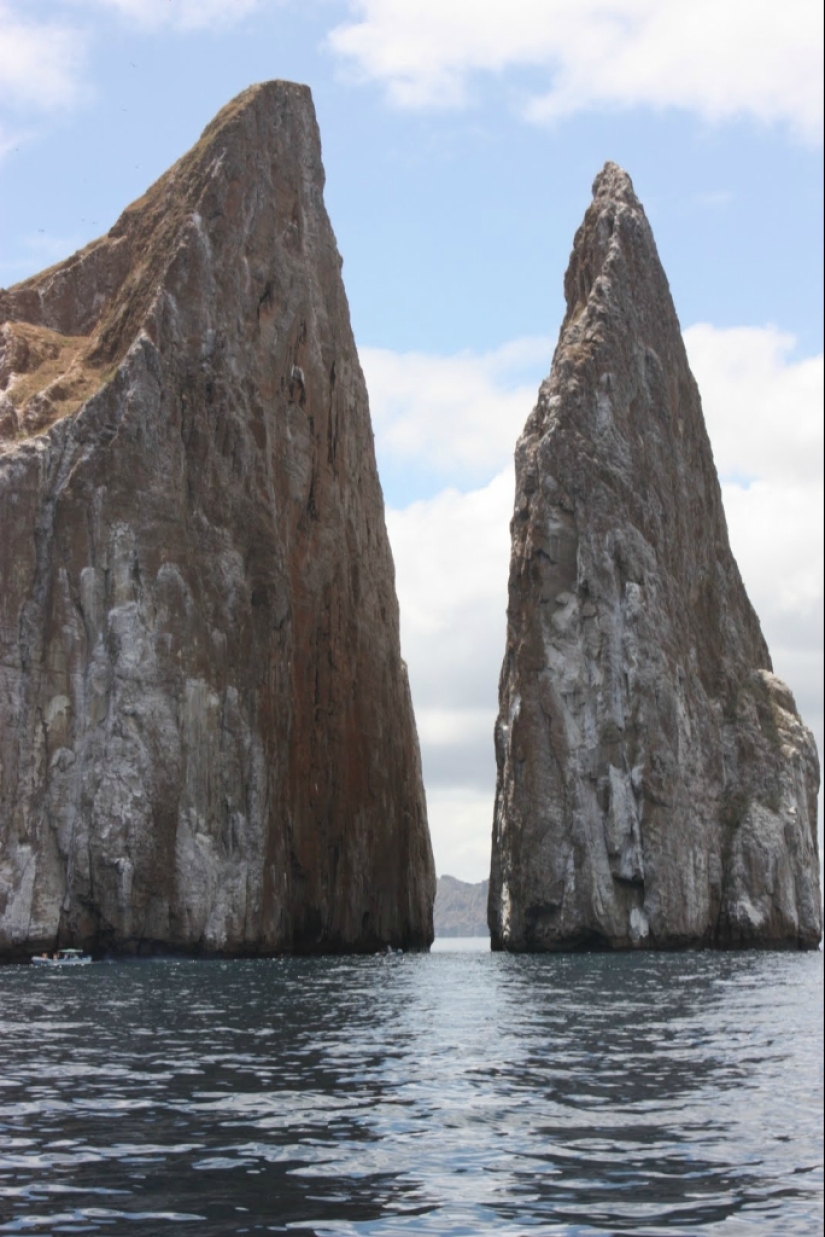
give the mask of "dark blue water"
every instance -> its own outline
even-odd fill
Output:
[[[9,966],[0,971],[0,1233],[224,1234],[263,1232],[332,1234],[748,1234],[816,1234],[822,1232],[823,1178],[822,955],[716,954],[518,957],[459,951],[379,958],[103,964],[63,971]]]

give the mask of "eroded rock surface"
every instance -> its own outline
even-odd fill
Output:
[[[577,234],[565,282],[567,310],[552,368],[517,446],[507,647],[501,675],[496,741],[498,773],[488,914],[494,949],[545,950],[582,947],[817,946],[821,932],[816,823],[819,766],[813,738],[799,717],[790,691],[772,672],[770,656],[730,549],[721,496],[696,385],[688,366],[678,322],[648,222],[626,173],[609,163],[594,183],[594,199]]]
[[[397,604],[365,387],[352,336],[335,241],[324,207],[320,144],[309,90],[287,83],[269,83],[246,91],[218,115],[195,148],[126,211],[108,235],[55,268],[0,294],[0,823],[0,956],[11,957],[58,943],[127,951],[161,949],[233,953],[429,945],[435,883],[414,721],[399,641]]]

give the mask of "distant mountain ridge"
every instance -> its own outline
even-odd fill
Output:
[[[488,936],[487,912],[488,880],[472,884],[447,875],[438,878],[434,910],[434,921],[435,935],[443,937],[457,937]]]

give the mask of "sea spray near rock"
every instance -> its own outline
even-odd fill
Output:
[[[593,199],[575,241],[565,281],[567,310],[551,371],[517,446],[507,645],[501,676],[496,745],[498,773],[488,914],[494,949],[546,950],[582,947],[817,946],[821,931],[816,819],[819,767],[813,736],[800,720],[790,690],[772,673],[770,656],[730,549],[720,490],[699,397],[651,230],[627,174],[610,162],[595,180]]]
[[[399,639],[397,602],[364,382],[352,336],[336,244],[325,210],[319,136],[308,89],[272,81],[246,91],[223,110],[188,154],[124,213],[109,233],[60,265],[0,294],[0,519],[0,954],[10,957],[59,942],[126,952],[159,949],[231,953],[365,949],[430,944],[435,883],[416,733]]]

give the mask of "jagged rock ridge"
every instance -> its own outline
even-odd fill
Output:
[[[65,943],[125,951],[161,949],[234,953],[429,945],[435,882],[414,720],[400,648],[394,574],[376,468],[366,391],[350,327],[335,240],[324,207],[319,135],[308,89],[274,81],[246,91],[221,112],[191,151],[124,213],[109,233],[60,265],[0,294],[0,508],[4,533],[0,562],[0,957]]]
[[[494,949],[542,950],[584,947],[817,946],[821,933],[816,821],[819,767],[813,738],[799,717],[790,691],[772,672],[770,656],[729,546],[721,495],[697,389],[649,224],[626,173],[609,163],[594,182],[594,197],[576,239],[565,281],[567,309],[551,371],[517,446],[507,647],[501,674],[496,743],[498,774],[488,915]]]

